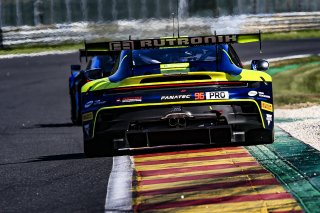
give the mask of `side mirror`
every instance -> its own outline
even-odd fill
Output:
[[[251,69],[254,70],[263,71],[267,71],[269,68],[269,62],[265,60],[259,59],[261,60],[252,60],[251,65]]]
[[[98,79],[103,78],[103,70],[99,68],[95,68],[95,69],[86,70],[84,74],[85,74],[86,78],[88,78],[90,80],[94,80]]]

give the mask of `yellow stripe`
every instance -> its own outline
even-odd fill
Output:
[[[176,187],[180,187],[195,186],[215,183],[223,183],[228,182],[228,183],[241,181],[260,180],[271,179],[275,177],[270,173],[271,174],[257,174],[243,175],[231,177],[219,177],[204,179],[185,181],[174,182],[168,183],[155,184],[143,185],[138,185],[136,189],[136,191],[142,192],[140,191],[155,190],[166,189]]]
[[[195,200],[202,199],[215,198],[228,196],[232,196],[255,195],[260,194],[277,193],[281,193],[286,192],[282,186],[278,185],[268,185],[264,186],[239,187],[223,189],[206,190],[197,192],[189,192],[169,194],[165,195],[145,196],[141,196],[135,199],[134,202],[135,205],[142,204],[147,204],[164,203],[180,201],[189,200]]]
[[[260,166],[258,166],[254,165],[256,166],[251,166],[232,168],[215,170],[199,171],[180,173],[175,174],[175,173],[163,175],[159,175],[146,177],[142,177],[138,176],[136,177],[138,181],[142,180],[154,180],[166,178],[171,178],[196,175],[214,174],[227,173],[241,171],[246,172],[246,170],[259,170],[263,168]]]
[[[147,171],[154,170],[178,168],[185,168],[197,166],[220,165],[219,164],[232,164],[244,162],[256,162],[256,160],[252,157],[240,157],[242,158],[238,158],[230,159],[232,158],[226,159],[213,160],[201,161],[193,161],[189,162],[173,163],[164,164],[154,165],[135,165],[136,170],[139,171]]]
[[[160,210],[148,210],[148,212],[171,212],[180,213],[178,212],[185,213],[206,213],[204,212],[213,213],[220,213],[225,212],[232,213],[230,212],[239,213],[263,213],[272,212],[276,210],[278,211],[301,210],[301,208],[294,199],[283,199],[279,200],[268,200],[262,201],[264,200],[245,202],[234,203],[216,204],[202,205],[189,207],[171,208]]]
[[[243,43],[256,42],[260,41],[260,35],[258,34],[256,35],[239,35],[237,38],[238,43]]]
[[[194,75],[205,75],[210,76],[211,80],[206,80],[198,81],[200,80],[180,81],[173,81],[169,83],[191,83],[202,82],[225,81],[257,81],[262,82],[261,76],[267,82],[272,82],[272,77],[265,72],[242,69],[242,72],[238,75],[235,76],[222,72],[205,71],[201,72],[190,72],[187,74],[191,76]],[[86,93],[90,87],[90,90],[100,90],[125,87],[132,86],[141,86],[140,82],[144,79],[158,77],[162,77],[164,74],[154,74],[152,75],[147,75],[130,77],[125,79],[119,82],[110,82],[103,79],[99,79],[88,83],[83,86],[81,91]],[[158,83],[144,83],[145,86],[152,85],[157,85],[166,84],[169,82],[160,82]],[[92,87],[94,85],[100,82],[105,83],[98,86]]]
[[[232,59],[229,54],[228,54],[226,50],[222,49],[222,50],[227,56],[232,64],[234,64],[233,60]]]
[[[181,152],[181,154],[179,153],[175,153],[168,155],[169,154],[159,156],[135,157],[134,156],[134,161],[135,163],[153,161],[163,160],[172,159],[190,158],[199,157],[216,156],[230,154],[248,153],[248,151],[246,149],[242,148],[241,149],[231,150],[222,150],[212,151],[208,151],[193,153],[185,153]]]

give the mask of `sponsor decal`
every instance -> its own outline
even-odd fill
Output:
[[[109,45],[109,49],[112,51],[116,51],[127,50],[134,49],[134,42],[132,41],[113,41],[115,42],[110,42]]]
[[[163,101],[168,100],[187,100],[191,99],[192,95],[190,94],[187,94],[183,95],[169,95],[161,96],[161,100]]]
[[[136,96],[138,97],[128,97],[122,98],[122,103],[129,103],[138,102],[142,102],[142,97],[140,96]]]
[[[229,99],[229,93],[226,91],[217,91],[213,92],[206,92],[206,98],[207,100],[222,99]]]
[[[269,126],[272,120],[272,115],[270,114],[266,114],[266,118],[268,125]]]
[[[106,101],[96,100],[94,101],[94,105],[101,105],[106,103]]]
[[[93,120],[93,113],[91,112],[87,112],[89,113],[84,113],[82,116],[82,120],[83,122]]]
[[[261,104],[261,108],[264,110],[268,111],[273,112],[273,105],[269,103],[265,102],[262,101]]]
[[[194,94],[195,100],[204,100],[205,98],[205,93],[203,92],[198,92]]]
[[[108,42],[109,51],[131,50],[132,49],[154,48],[163,47],[187,46],[202,45],[211,44],[228,43],[232,43],[237,42],[237,36],[235,35],[212,35],[210,36],[185,37],[173,38],[148,39],[138,40],[132,40],[118,41]]]
[[[256,91],[250,91],[249,90],[248,95],[252,97],[257,95],[259,93]]]
[[[271,97],[269,95],[265,95],[264,92],[258,92],[260,98],[261,97],[270,99]]]
[[[257,95],[260,97],[266,98],[270,99],[271,98],[270,95],[265,95],[264,92],[250,91],[249,90],[248,95],[252,97],[254,96],[258,96]]]
[[[89,101],[83,106],[86,108],[90,107],[93,103],[93,101]]]

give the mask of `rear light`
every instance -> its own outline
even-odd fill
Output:
[[[170,87],[171,88],[180,87],[199,86],[220,85],[218,86],[232,86],[247,87],[247,83],[245,82],[231,82],[228,81],[224,82],[206,82],[188,83],[170,84],[152,85],[144,86],[140,86],[124,87],[112,89],[109,91],[118,91],[137,90],[147,89],[162,88],[166,88]]]

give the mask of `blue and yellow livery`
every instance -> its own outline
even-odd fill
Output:
[[[81,111],[82,113],[81,92],[81,87],[87,83],[87,82],[109,76],[112,70],[116,60],[120,53],[121,52],[108,52],[108,55],[104,52],[100,53],[96,51],[88,54],[88,52],[81,49],[79,52],[80,58],[85,57],[90,57],[85,67],[81,69],[81,65],[71,65],[71,72],[69,78],[69,92],[71,108],[71,120],[73,124],[78,125],[82,125],[82,116]]]
[[[105,154],[113,154],[114,150],[125,148],[138,148],[170,145],[193,144],[246,145],[272,143],[273,139],[274,117],[273,112],[272,79],[265,71],[268,67],[268,62],[261,60],[253,60],[251,70],[244,69],[238,56],[233,48],[231,43],[241,43],[261,41],[261,34],[218,35],[193,37],[117,41],[86,44],[86,52],[98,52],[122,51],[113,71],[109,77],[92,81],[84,85],[81,90],[83,131],[84,137],[84,151],[88,157]]]

